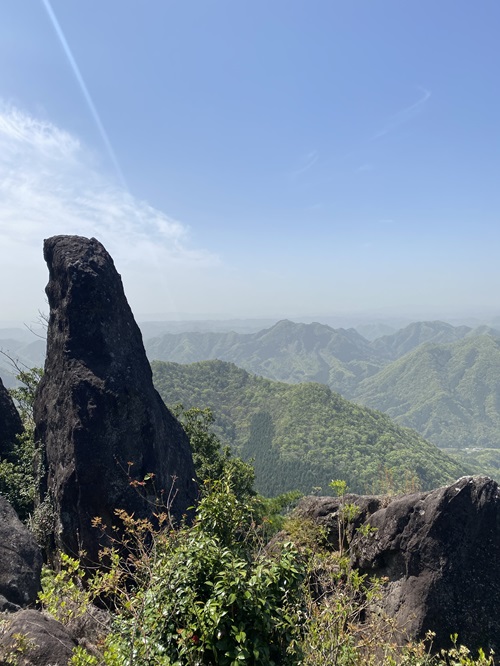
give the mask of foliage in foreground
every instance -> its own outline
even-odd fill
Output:
[[[45,570],[40,600],[48,612],[67,625],[92,612],[93,602],[106,603],[111,611],[111,628],[96,646],[76,648],[72,666],[190,666],[199,665],[328,666],[493,666],[493,657],[480,652],[476,659],[454,636],[452,649],[432,657],[429,642],[410,643],[401,648],[394,640],[394,627],[389,618],[370,612],[371,603],[380,595],[382,582],[363,577],[349,566],[348,544],[344,547],[347,523],[352,519],[353,506],[343,503],[339,528],[340,553],[331,553],[324,547],[322,530],[308,521],[289,520],[285,524],[289,537],[263,545],[283,522],[282,509],[298,498],[294,492],[273,499],[255,498],[252,486],[253,476],[251,466],[230,455],[212,431],[213,417],[210,411],[194,408],[180,414],[191,441],[199,477],[207,482],[193,526],[173,530],[167,514],[157,516],[161,529],[155,532],[149,521],[138,521],[122,511],[116,511],[124,526],[123,537],[102,553],[101,569],[90,577],[78,560],[61,554],[61,571]],[[16,397],[26,431],[14,452],[15,459],[0,461],[0,492],[9,494],[18,511],[29,514],[37,484],[33,460],[36,453],[33,441],[32,398],[42,371],[30,371]],[[2,663],[19,666],[30,645],[20,634],[11,650],[0,649]],[[329,485],[343,499],[348,490],[345,481],[334,481]]]
[[[77,560],[63,555],[63,569],[58,573],[45,571],[41,600],[47,610],[64,623],[70,624],[78,615],[86,613],[95,598],[107,603],[112,612],[112,630],[106,632],[101,642],[88,650],[80,647],[75,650],[71,666],[235,666],[244,664],[258,666],[493,666],[493,659],[481,653],[474,659],[454,636],[454,648],[437,656],[431,656],[431,634],[427,641],[399,646],[394,639],[394,626],[389,618],[371,612],[371,605],[381,593],[383,581],[372,581],[350,567],[348,553],[328,552],[323,530],[311,522],[292,519],[286,525],[286,537],[282,534],[263,547],[260,524],[255,522],[255,501],[239,501],[228,481],[221,480],[211,484],[199,506],[194,525],[172,531],[167,515],[161,517],[162,529],[154,534],[148,521],[137,521],[123,512],[119,514],[125,525],[125,541],[103,553],[102,569],[84,583],[84,574]],[[119,553],[122,545],[127,547],[128,557]]]
[[[25,369],[18,368],[16,379],[20,382],[20,386],[9,391],[17,406],[20,415],[24,430],[17,438],[8,456],[0,460],[0,494],[6,497],[22,520],[26,521],[33,512],[35,500],[38,489],[38,482],[42,471],[40,458],[37,454],[34,438],[33,402],[36,388],[43,374],[43,370],[39,368]]]
[[[120,545],[103,553],[108,565],[90,581],[86,589],[80,585],[81,572],[77,561],[64,557],[65,568],[60,574],[46,571],[41,601],[59,620],[67,621],[87,606],[97,596],[113,604],[114,628],[104,641],[98,657],[80,649],[74,659],[75,664],[163,666],[171,665],[218,664],[225,666],[240,664],[299,664],[299,642],[305,618],[303,614],[303,581],[305,569],[299,550],[290,542],[284,543],[272,555],[263,551],[251,504],[239,501],[227,481],[216,481],[201,501],[194,526],[171,530],[166,516],[162,516],[163,528],[154,537],[151,547],[145,547],[147,537],[152,535],[152,525],[121,513],[126,529],[126,545],[129,555],[125,561],[119,557]]]

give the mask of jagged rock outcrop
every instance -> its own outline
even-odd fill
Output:
[[[0,496],[0,611],[12,611],[35,603],[40,587],[40,579],[42,564],[42,555],[31,532],[20,521],[15,511],[4,497]]]
[[[344,500],[360,505],[360,512],[355,527],[364,520],[376,530],[362,537],[353,530],[350,551],[352,565],[363,573],[386,579],[379,605],[394,621],[398,639],[423,638],[429,629],[436,633],[432,648],[450,647],[450,634],[458,633],[459,642],[476,651],[479,647],[500,651],[500,626],[498,622],[498,609],[500,605],[500,491],[497,483],[486,477],[463,477],[451,485],[428,492],[417,493],[390,499],[382,498],[378,508],[376,498],[349,496]],[[331,531],[334,544],[336,537],[339,498],[306,498],[299,507],[302,512]]]
[[[17,435],[21,433],[23,429],[22,423],[18,412],[0,377],[0,458],[5,458],[9,459],[11,455],[13,446],[15,443]]]
[[[57,236],[44,241],[44,254],[49,270],[49,282],[46,289],[50,308],[45,369],[34,403],[35,436],[44,446],[46,474],[41,489],[52,503],[55,516],[54,547],[75,554],[83,549],[91,561],[96,559],[100,544],[98,531],[91,526],[93,517],[100,517],[107,526],[113,525],[115,509],[123,509],[139,518],[153,516],[155,496],[160,494],[175,518],[180,518],[196,500],[197,492],[194,469],[188,440],[180,425],[167,409],[153,386],[150,366],[146,358],[141,335],[126,299],[120,277],[109,254],[97,240],[73,236]],[[144,486],[133,487],[130,477],[141,482],[148,473],[155,477]]]
[[[368,522],[377,529],[375,533],[356,542],[353,551],[353,565],[362,571],[388,578],[382,603],[385,610],[395,619],[401,632],[412,637],[423,637],[428,629],[435,631],[434,648],[448,647],[450,634],[457,633],[461,642],[473,650],[479,647],[492,649],[498,653],[500,646],[500,626],[498,622],[498,609],[500,605],[500,491],[497,483],[487,477],[463,477],[453,484],[425,493],[413,494],[396,499],[370,516]]]

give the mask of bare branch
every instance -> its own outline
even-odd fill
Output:
[[[21,374],[23,372],[31,370],[31,368],[24,363],[18,358],[15,358],[7,352],[0,348],[0,354],[7,358],[13,370],[15,370],[17,375]]]
[[[46,313],[39,310],[38,313],[37,324],[47,331],[49,321],[49,317]],[[24,322],[24,325],[32,334],[41,339],[46,340],[46,334],[42,335],[36,332],[33,327],[33,324],[29,325]]]

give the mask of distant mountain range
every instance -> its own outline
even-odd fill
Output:
[[[315,381],[326,384],[346,395],[360,380],[373,374],[382,367],[380,355],[373,351],[369,342],[353,329],[333,329],[320,323],[304,324],[282,320],[272,327],[252,334],[190,332],[178,334],[168,334],[146,341],[146,350],[150,360],[170,360],[180,363],[190,363],[202,360],[220,359],[232,362],[250,372],[275,380],[296,383],[307,381]]]
[[[288,384],[253,375],[231,363],[214,360],[186,365],[154,361],[152,365],[155,386],[169,406],[180,403],[186,408],[195,406],[212,408],[217,418],[217,431],[223,442],[232,445],[243,458],[255,460],[256,484],[259,491],[270,496],[293,489],[310,493],[314,487],[321,487],[324,492],[329,493],[328,483],[335,478],[345,479],[353,492],[381,492],[435,487],[455,479],[469,471],[468,466],[452,459],[411,430],[397,425],[386,415],[351,403],[319,383]]]
[[[215,359],[229,361],[254,374],[287,383],[316,382],[325,384],[349,399],[387,413],[400,424],[413,428],[439,447],[453,449],[478,448],[500,449],[500,331],[490,327],[455,326],[439,321],[413,323],[395,332],[370,340],[353,328],[335,328],[319,323],[299,323],[283,320],[265,329],[246,333],[222,330],[228,322],[190,322],[195,328],[211,327],[210,332],[201,330],[164,333],[148,338],[164,330],[162,326],[188,326],[189,322],[151,322],[142,325],[149,359],[187,363]],[[2,329],[0,333],[0,346],[29,367],[43,364],[46,343],[25,330]],[[0,356],[0,375],[7,386],[13,386],[15,374],[7,358]],[[370,330],[371,334],[385,329],[376,323]],[[244,320],[232,324],[246,325]]]
[[[293,383],[311,381],[323,383],[348,398],[388,413],[399,423],[414,428],[435,444],[445,448],[483,447],[500,448],[500,331],[484,326],[474,329],[467,326],[456,327],[444,322],[418,322],[370,342],[354,329],[333,329],[323,324],[299,324],[284,320],[267,329],[252,334],[189,332],[163,335],[146,341],[146,349],[150,359],[190,363],[203,360],[218,359],[232,362],[248,371],[270,379]]]

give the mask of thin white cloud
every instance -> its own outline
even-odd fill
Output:
[[[384,128],[380,130],[373,135],[372,140],[378,139],[386,135],[398,127],[408,122],[420,113],[432,95],[431,91],[420,87],[421,95],[417,101],[401,110],[389,118]]]
[[[189,270],[218,265],[218,257],[204,250],[190,248],[188,227],[145,202],[136,198],[123,188],[113,184],[94,168],[91,157],[76,137],[48,122],[39,120],[20,110],[3,105],[0,109],[0,276],[2,287],[0,301],[0,319],[13,318],[6,315],[10,308],[5,286],[11,283],[13,266],[25,272],[21,281],[27,287],[29,276],[44,270],[42,255],[42,239],[57,234],[73,234],[96,237],[103,242],[121,269],[128,267],[136,275],[146,275],[155,270],[171,273],[177,270]]]
[[[302,166],[295,170],[290,173],[291,177],[295,178],[303,174],[308,171],[318,162],[319,158],[319,153],[316,149],[304,156]]]
[[[364,163],[357,168],[356,171],[361,173],[362,172],[372,171],[374,166],[368,163]]]

